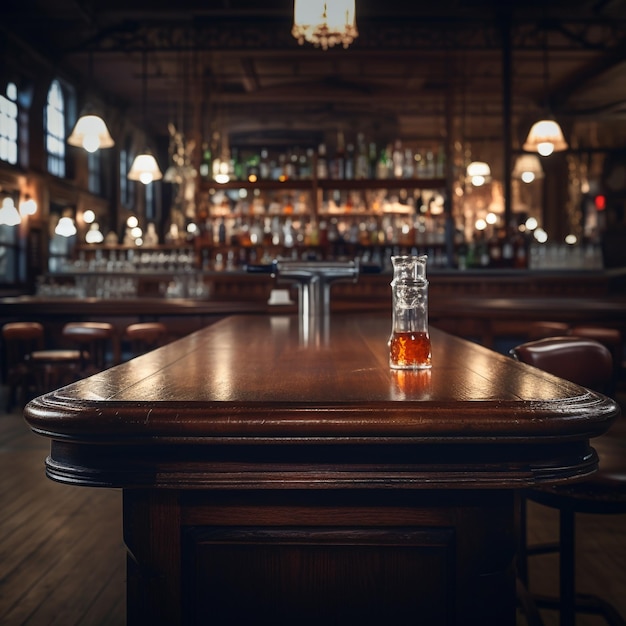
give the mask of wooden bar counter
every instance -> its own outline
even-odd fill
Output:
[[[519,489],[541,483],[568,481],[595,471],[597,460],[589,439],[604,432],[620,411],[614,401],[432,328],[433,369],[408,373],[388,369],[389,315],[335,315],[306,325],[294,315],[234,315],[141,357],[31,401],[24,412],[32,430],[51,439],[51,451],[46,463],[48,477],[71,485],[119,487],[123,489],[125,542],[128,548],[128,625],[342,624],[515,625],[516,494]]]

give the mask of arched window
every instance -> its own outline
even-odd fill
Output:
[[[7,162],[13,165],[17,164],[18,158],[18,103],[17,105],[18,93],[17,87],[14,83],[8,82],[5,93],[0,95],[0,160]]]
[[[45,112],[44,124],[46,135],[47,166],[50,173],[59,177],[65,177],[65,145],[66,133],[64,96],[59,81],[55,80],[51,84],[48,94]]]

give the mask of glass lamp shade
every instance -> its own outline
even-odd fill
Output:
[[[98,224],[94,222],[90,226],[90,227],[85,236],[85,241],[90,244],[93,243],[101,243],[104,241],[104,237],[102,233],[99,228]]]
[[[0,225],[13,226],[19,225],[21,221],[21,217],[12,198],[5,197],[0,208]]]
[[[513,178],[519,179],[526,183],[529,183],[536,179],[544,178],[544,174],[539,157],[535,154],[525,154],[519,156],[516,161],[512,174]]]
[[[80,117],[67,141],[70,145],[83,148],[87,151],[92,153],[101,148],[109,148],[114,146],[114,142],[104,121],[99,116],[92,114],[88,114]]]
[[[491,176],[491,171],[489,166],[486,162],[474,161],[467,166],[466,173],[467,178],[468,178],[473,186],[481,186],[487,182]]]
[[[524,150],[530,152],[536,152],[543,156],[548,156],[554,152],[562,151],[567,149],[568,145],[564,138],[562,131],[559,125],[556,121],[547,119],[536,122],[531,128],[525,143],[523,145]]]
[[[292,34],[301,46],[305,40],[324,49],[340,44],[346,49],[358,35],[355,18],[355,0],[336,0],[332,1],[314,0],[294,0],[294,21],[292,29]]]
[[[127,177],[131,180],[139,181],[146,185],[155,180],[159,180],[163,177],[162,173],[154,156],[149,151],[139,155],[135,158]]]
[[[27,196],[25,200],[20,203],[19,212],[21,216],[31,216],[36,214],[37,210],[37,204],[34,199]]]
[[[70,237],[76,234],[77,230],[72,217],[65,216],[60,218],[55,228],[55,234],[65,237]]]

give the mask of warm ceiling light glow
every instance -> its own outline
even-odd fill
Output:
[[[538,227],[538,223],[537,219],[533,217],[529,217],[525,222],[525,226],[528,230],[532,231],[536,229]]]
[[[294,21],[292,29],[292,34],[301,46],[305,40],[324,49],[340,44],[346,49],[358,35],[355,16],[355,0],[335,0],[326,2],[322,0],[294,0]]]
[[[467,166],[466,173],[467,178],[469,179],[472,185],[477,187],[483,185],[490,180],[491,172],[489,165],[486,162],[474,161]]]
[[[522,154],[517,159],[512,174],[513,178],[519,179],[526,183],[532,182],[536,179],[543,178],[544,174],[542,166],[539,157],[535,154]]]
[[[103,235],[99,228],[99,225],[94,221],[90,226],[90,228],[85,236],[85,241],[90,244],[95,243],[102,243],[104,239]]]
[[[26,199],[20,203],[19,212],[22,217],[35,215],[37,211],[37,204],[35,200],[29,196],[26,196]]]
[[[146,185],[155,180],[159,180],[163,177],[162,173],[154,156],[150,153],[146,151],[146,152],[135,157],[134,161],[128,174],[128,179],[138,181]]]
[[[67,141],[70,145],[83,148],[88,152],[92,153],[101,148],[109,148],[114,146],[114,142],[104,121],[98,115],[92,114],[88,114],[80,117]]]
[[[15,226],[21,223],[21,217],[12,198],[10,197],[5,197],[0,208],[0,225]]]
[[[55,228],[55,234],[65,237],[70,237],[76,234],[77,230],[72,217],[65,216],[60,218]]]
[[[548,156],[554,152],[562,151],[567,149],[568,145],[564,138],[562,131],[558,123],[553,120],[540,120],[534,124],[531,128],[525,143],[523,145],[524,150],[530,152],[536,152],[543,156]]]

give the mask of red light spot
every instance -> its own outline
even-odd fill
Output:
[[[604,195],[599,195],[595,197],[595,206],[598,211],[603,211],[606,207],[606,199]]]

